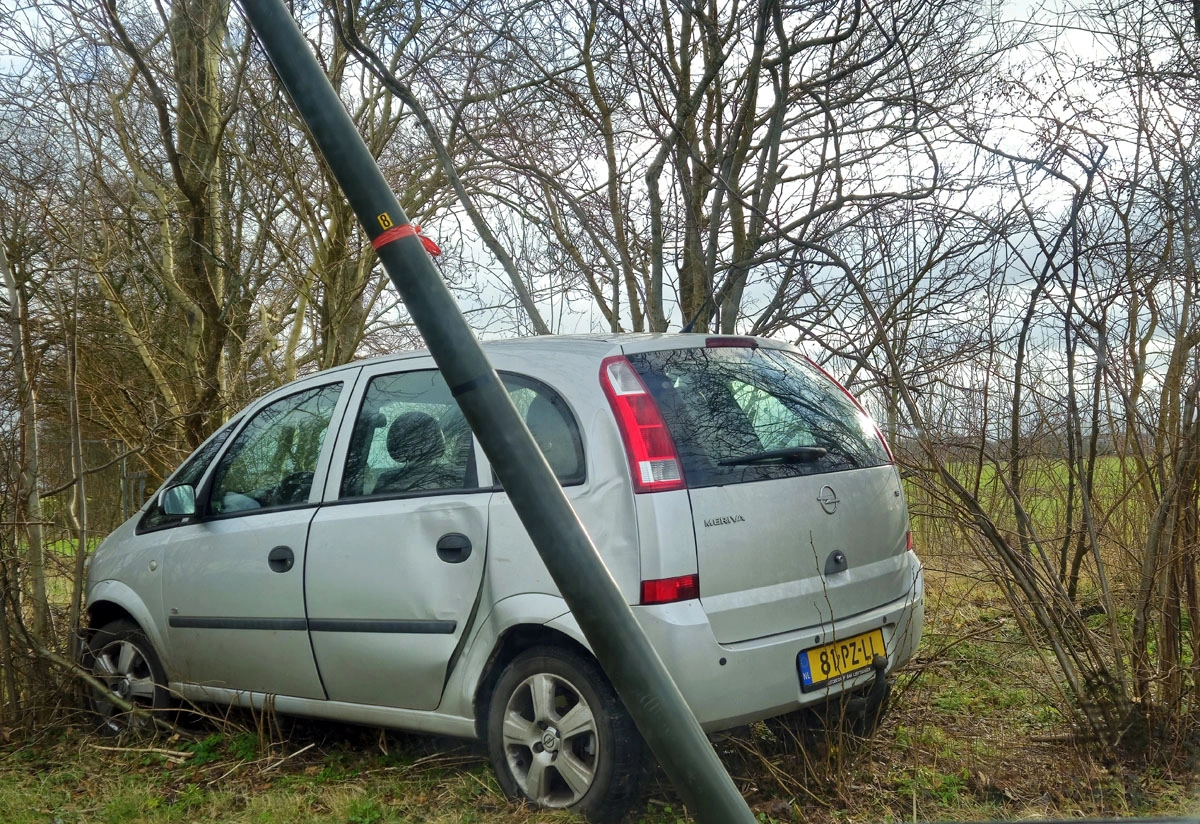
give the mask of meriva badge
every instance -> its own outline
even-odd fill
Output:
[[[729,516],[721,516],[703,520],[703,527],[709,527],[721,525],[727,525],[746,521],[742,515],[731,515]]]

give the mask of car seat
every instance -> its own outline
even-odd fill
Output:
[[[371,494],[385,494],[411,491],[455,488],[459,483],[452,468],[441,462],[446,448],[445,438],[435,419],[426,413],[413,411],[400,415],[389,425],[386,444],[389,454],[399,466],[381,473]]]

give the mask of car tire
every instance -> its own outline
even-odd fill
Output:
[[[638,730],[595,660],[580,652],[561,647],[536,647],[519,654],[501,673],[490,699],[487,728],[488,749],[501,787],[509,798],[544,808],[569,808],[584,815],[594,824],[618,821],[640,797],[647,767],[647,750]]]
[[[108,689],[102,690],[90,684],[87,690],[87,703],[101,733],[111,735],[148,735],[156,730],[155,718],[162,718],[174,703],[168,690],[166,674],[157,655],[144,632],[132,620],[121,619],[109,623],[94,631],[87,644],[85,663],[90,673]],[[113,698],[120,698],[145,712],[129,712],[118,705]]]

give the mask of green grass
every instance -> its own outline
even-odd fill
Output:
[[[569,821],[567,814],[530,814],[503,801],[482,757],[467,751],[434,751],[431,741],[400,742],[405,752],[389,756],[366,744],[361,730],[347,730],[348,739],[283,761],[295,752],[282,743],[248,752],[246,733],[208,735],[191,744],[159,742],[117,751],[97,749],[113,745],[68,729],[58,741],[0,751],[0,819],[8,824],[93,822],[241,822],[263,824],[302,822],[344,822],[348,824],[382,824],[411,821],[462,822]]]
[[[892,709],[873,739],[865,741],[795,723],[756,724],[718,742],[717,748],[759,821],[816,824],[1052,817],[1198,814],[1194,773],[1112,768],[1063,740],[1070,730],[1061,690],[1020,631],[997,587],[953,543],[923,549],[928,563],[926,632],[918,655],[896,682]],[[44,731],[39,738],[0,743],[0,821],[12,824],[227,822],[234,824],[409,824],[533,824],[580,821],[568,813],[534,813],[506,801],[479,746],[358,728],[242,718],[243,727],[206,728],[191,736],[111,749],[115,744],[70,727]],[[629,820],[643,824],[673,824],[690,821],[663,775],[654,777],[645,804]]]
[[[1114,541],[1136,538],[1131,532],[1143,529],[1150,515],[1141,499],[1137,485],[1136,465],[1133,460],[1109,455],[1098,457],[1095,466],[1092,499],[1094,510],[1103,516],[1116,508],[1117,516],[1105,520]],[[1046,539],[1061,535],[1065,529],[1070,471],[1066,459],[1031,456],[1022,460],[1020,495],[1022,504],[1039,535]],[[1007,485],[1008,469],[1006,464],[954,462],[947,468],[969,491],[976,492],[981,505],[997,523],[1011,528],[1015,523],[1014,509]],[[908,488],[918,532],[936,532],[936,522],[924,523],[930,516],[922,493],[909,482]],[[1072,520],[1080,519],[1079,483],[1074,488],[1075,500]]]
[[[907,679],[898,685],[893,711],[870,742],[805,728],[791,739],[779,725],[757,725],[716,745],[759,821],[822,824],[924,820],[975,820],[1045,816],[1197,813],[1188,776],[1114,773],[1066,744],[1034,741],[1029,731],[1065,732],[1059,717],[1036,718],[1047,707],[1023,654],[998,658],[984,641],[948,645],[933,631]],[[46,739],[0,747],[0,820],[10,824],[229,822],[233,824],[409,824],[505,824],[580,821],[568,813],[532,812],[505,801],[479,745],[349,727],[283,722],[285,732],[265,741],[249,729],[205,730],[190,739],[157,740],[113,750],[115,743],[69,727]],[[643,824],[674,824],[690,820],[661,774],[652,781],[646,803],[629,820]]]
[[[78,545],[76,538],[70,537],[66,538],[48,539],[43,541],[44,551],[49,555],[53,555],[63,558],[74,558]],[[87,544],[89,552],[94,551],[102,541],[102,537],[89,537]]]

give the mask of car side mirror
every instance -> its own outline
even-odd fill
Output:
[[[180,484],[166,489],[163,493],[161,502],[164,513],[170,516],[192,516],[196,513],[195,498],[195,488],[189,484]]]

